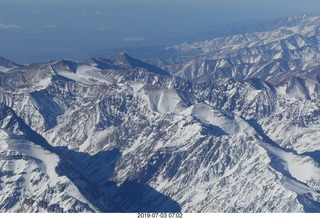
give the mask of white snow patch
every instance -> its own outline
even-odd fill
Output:
[[[136,93],[140,91],[144,86],[144,84],[132,81],[131,83],[130,81],[130,86],[132,89],[134,93]]]
[[[175,90],[171,89],[159,89],[155,90],[148,90],[147,93],[151,106],[153,110],[163,114],[173,112],[180,112],[182,108],[180,104],[181,100],[179,96]]]
[[[101,70],[95,67],[91,66],[83,65],[84,66],[79,66],[76,73],[70,72],[59,72],[60,75],[70,79],[86,85],[106,84],[108,84],[109,85],[114,83],[113,80],[106,76],[102,74],[101,75]]]
[[[12,68],[7,68],[3,66],[0,66],[0,72],[7,73],[11,70],[15,68],[16,67]]]
[[[234,134],[238,132],[240,128],[239,124],[236,121],[233,116],[228,116],[224,114],[220,111],[212,108],[211,106],[201,103],[196,105],[195,105],[192,111],[192,115],[204,123],[213,125],[218,126],[225,132],[229,134]]]
[[[268,152],[277,157],[281,159],[281,162],[285,169],[288,170],[293,177],[302,182],[307,183],[311,180],[320,180],[320,169],[318,165],[314,162],[314,160],[307,156],[297,155],[290,152],[287,152],[281,149],[266,143],[262,142],[261,140],[257,139],[258,143]],[[307,190],[306,193],[308,192]]]
[[[26,144],[26,142],[22,140],[14,139],[10,138],[6,140],[6,141],[8,145],[18,152],[26,154],[32,157],[42,161],[43,163],[42,165],[38,165],[43,168],[43,172],[47,173],[49,177],[49,185],[53,187],[54,186],[60,181],[59,177],[55,170],[56,166],[57,167],[60,160],[58,156],[55,155],[50,152],[43,149],[39,146],[32,143]]]
[[[38,91],[46,88],[51,84],[51,77],[49,77],[41,80],[36,84],[35,85],[33,89]]]

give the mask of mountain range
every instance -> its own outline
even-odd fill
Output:
[[[320,140],[317,135],[320,130],[320,46],[320,15],[300,15],[277,20],[269,30],[222,37],[196,42],[179,44],[164,48],[166,55],[140,60],[123,53],[107,58],[92,58],[84,61],[58,60],[26,65],[20,65],[4,58],[0,59],[0,212],[195,212],[199,213],[230,212],[320,212]]]

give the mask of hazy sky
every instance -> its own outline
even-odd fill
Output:
[[[298,15],[304,13],[320,13],[320,0],[314,0],[224,0],[220,1],[216,0],[1,0],[0,15],[0,55],[21,63],[64,58],[80,60],[92,55],[97,51],[115,47],[124,47],[137,44],[160,44],[171,38],[176,38],[200,32],[212,32],[217,25],[233,22],[252,20],[264,20],[278,18],[289,15]]]

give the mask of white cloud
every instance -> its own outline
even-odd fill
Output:
[[[14,29],[21,28],[17,25],[11,24],[8,24],[0,23],[0,29]]]
[[[103,13],[101,11],[97,11],[94,13],[98,16],[99,16]]]
[[[124,39],[124,41],[129,42],[134,42],[145,41],[145,38],[141,37],[128,37]]]

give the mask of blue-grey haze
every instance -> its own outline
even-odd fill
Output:
[[[167,43],[180,37],[191,36],[197,33],[211,32],[219,26],[232,22],[242,22],[256,20],[264,20],[273,19],[290,15],[298,15],[304,13],[320,13],[320,2],[316,0],[271,0],[267,1],[259,0],[148,0],[43,0],[1,0],[0,15],[0,55],[21,63],[66,58],[80,60],[90,56],[95,56],[96,51],[117,47],[126,47],[134,45],[154,45]]]

